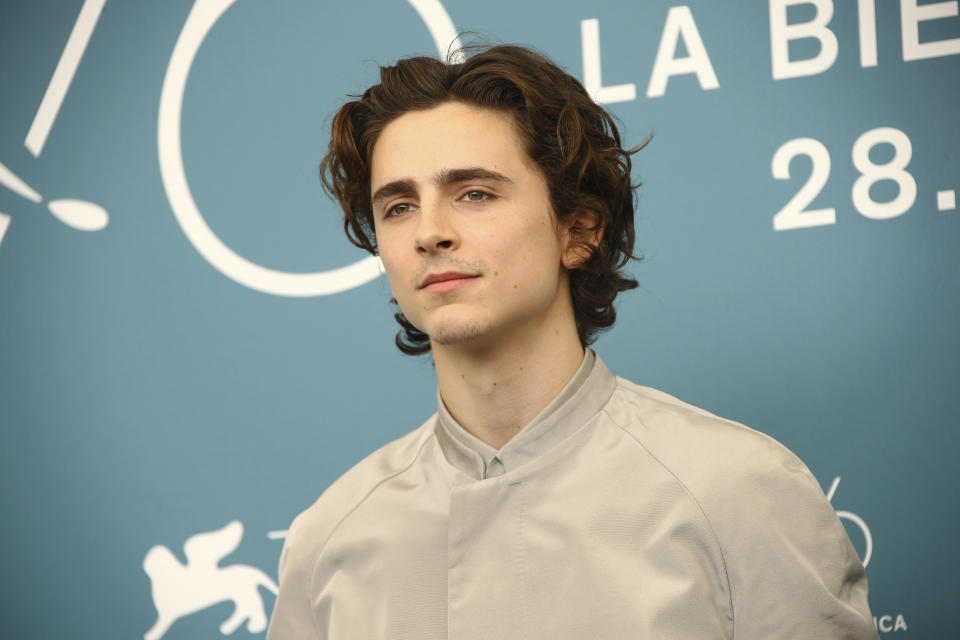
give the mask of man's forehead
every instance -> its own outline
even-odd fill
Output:
[[[537,174],[539,169],[527,153],[513,115],[505,111],[455,102],[445,102],[429,109],[407,112],[389,123],[381,133],[374,145],[370,156],[371,170],[370,190],[373,198],[386,183],[407,182],[419,187],[431,183],[440,185],[464,179],[484,179],[511,182],[511,177],[523,170]]]

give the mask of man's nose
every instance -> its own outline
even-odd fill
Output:
[[[459,238],[453,218],[454,214],[444,203],[437,202],[429,205],[422,204],[418,219],[418,226],[416,238],[416,251],[422,255],[431,255],[436,253],[455,249],[459,243]]]

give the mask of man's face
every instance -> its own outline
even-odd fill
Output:
[[[523,148],[510,114],[449,101],[428,110],[406,113],[389,124],[380,135],[371,157],[371,190],[377,243],[395,298],[408,320],[431,337],[433,345],[474,345],[497,344],[528,331],[535,331],[561,316],[572,318],[567,274],[561,263],[567,235],[556,223],[545,180]]]

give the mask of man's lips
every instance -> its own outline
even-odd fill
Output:
[[[472,274],[456,272],[442,272],[428,275],[421,283],[420,289],[437,292],[444,291],[448,291],[459,287],[471,280],[480,277],[476,274]]]

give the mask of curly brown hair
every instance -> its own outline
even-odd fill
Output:
[[[377,256],[370,188],[370,159],[379,135],[390,122],[407,112],[432,108],[444,102],[455,101],[512,114],[526,151],[543,173],[558,222],[571,222],[580,212],[593,211],[599,223],[592,229],[573,229],[588,257],[569,276],[575,319],[581,344],[587,346],[595,340],[598,332],[615,324],[614,298],[622,291],[637,287],[637,281],[623,269],[630,259],[640,259],[634,252],[634,190],[640,186],[631,184],[631,155],[645,147],[650,138],[635,148],[624,149],[613,117],[591,99],[581,83],[539,52],[512,44],[484,47],[461,62],[447,63],[426,56],[401,59],[393,66],[380,67],[380,82],[342,106],[333,119],[330,146],[319,167],[325,191],[338,200],[344,212],[344,229],[351,243]],[[394,315],[402,328],[395,338],[401,352],[412,355],[430,351],[430,339],[399,311]],[[600,242],[595,247],[590,241],[600,230]]]

